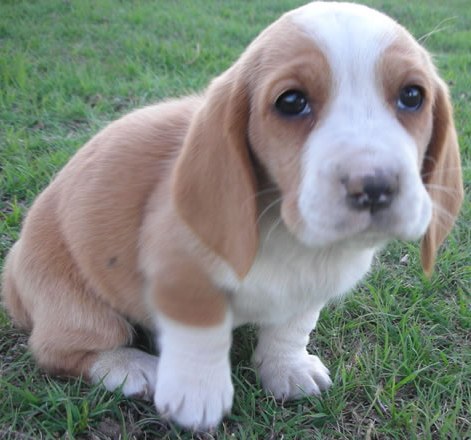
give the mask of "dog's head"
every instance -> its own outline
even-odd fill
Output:
[[[254,167],[254,160],[262,166],[281,194],[281,216],[286,227],[301,243],[311,247],[323,247],[342,242],[352,242],[359,246],[374,246],[394,238],[410,240],[422,237],[422,263],[426,273],[432,270],[436,251],[452,227],[462,200],[462,188],[459,151],[447,88],[436,72],[429,55],[406,30],[385,15],[360,5],[316,2],[290,12],[261,33],[234,65],[211,84],[206,93],[204,103],[193,120],[173,176],[173,193],[178,212],[203,243],[232,266],[240,277],[247,273],[258,250],[257,205],[258,175]]]

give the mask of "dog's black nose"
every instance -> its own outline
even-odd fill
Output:
[[[380,171],[376,171],[371,174],[362,174],[349,176],[341,180],[347,191],[347,202],[352,209],[361,210],[368,210],[372,213],[390,206],[398,190],[398,181],[397,177],[391,173],[387,173]]]

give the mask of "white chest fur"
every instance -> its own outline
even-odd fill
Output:
[[[365,275],[369,268],[376,248],[361,248],[343,243],[325,248],[314,249],[305,247],[291,235],[281,223],[274,227],[274,223],[268,219],[261,224],[260,247],[254,265],[248,274],[242,281],[235,283],[223,282],[224,287],[229,290],[234,318],[235,326],[246,323],[263,324],[279,324],[306,310],[320,310],[331,298],[345,293],[350,289]]]

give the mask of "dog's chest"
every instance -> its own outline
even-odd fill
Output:
[[[310,249],[300,245],[281,224],[277,229],[262,234],[259,251],[254,265],[244,280],[230,287],[230,297],[236,325],[247,323],[263,324],[278,323],[294,317],[299,314],[319,311],[329,299],[347,292],[363,277],[370,267],[374,249],[347,248],[344,244],[322,249]]]

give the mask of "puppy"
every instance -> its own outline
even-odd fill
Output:
[[[404,28],[385,15],[361,5],[317,1],[286,14],[260,34],[234,65],[212,82],[204,93],[140,109],[110,124],[81,148],[36,200],[25,219],[20,238],[7,257],[3,278],[3,299],[15,323],[31,332],[29,345],[40,366],[54,374],[81,375],[112,390],[122,385],[125,395],[153,398],[158,412],[185,427],[202,431],[216,426],[231,408],[233,396],[229,358],[232,328],[247,323],[257,324],[259,332],[254,358],[263,386],[279,400],[319,393],[331,385],[328,369],[305,349],[322,307],[331,299],[348,291],[368,272],[374,253],[392,239],[414,240],[422,237],[421,253],[424,272],[431,273],[437,249],[452,227],[463,197],[459,151],[446,84],[438,77],[430,57]],[[158,334],[159,358],[132,348],[133,324],[139,324]]]

